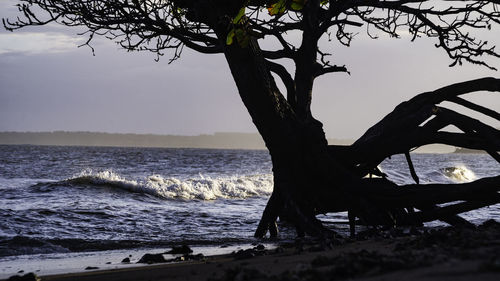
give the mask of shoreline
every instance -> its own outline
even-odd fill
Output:
[[[284,244],[274,249],[266,249],[262,245],[230,254],[206,256],[198,260],[127,267],[103,270],[99,269],[82,272],[53,275],[41,275],[41,280],[63,281],[68,280],[194,280],[209,280],[213,281],[236,280],[393,280],[403,279],[410,280],[500,280],[500,223],[491,220],[473,229],[465,228],[407,229],[394,229],[386,231],[360,233],[357,240],[339,239],[317,241],[306,239]]]
[[[163,247],[159,248],[146,248],[124,249],[81,252],[55,253],[11,256],[7,256],[0,259],[0,280],[8,279],[10,276],[21,275],[32,272],[40,276],[70,274],[77,274],[89,272],[88,268],[94,268],[100,271],[105,270],[117,270],[147,266],[138,262],[142,256],[149,253],[158,254],[162,253],[166,259],[175,259],[181,255],[171,254],[164,254],[172,249],[169,247]],[[201,254],[207,257],[227,255],[235,251],[252,247],[251,243],[238,243],[234,244],[192,246],[193,254]],[[267,249],[271,249],[276,247],[276,243],[263,243]],[[123,262],[127,257],[131,262]]]

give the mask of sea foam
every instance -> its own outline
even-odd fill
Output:
[[[227,199],[244,199],[250,197],[256,197],[267,196],[271,194],[273,187],[273,180],[272,175],[268,174],[219,177],[205,177],[201,175],[195,178],[181,179],[173,177],[165,177],[161,175],[152,175],[142,179],[127,179],[112,171],[108,170],[95,172],[91,170],[85,170],[79,174],[59,183],[67,183],[75,185],[108,186],[138,193],[143,193],[167,199],[202,200],[213,200],[222,198]]]
[[[477,179],[477,178],[473,171],[462,165],[454,167],[449,167],[442,169],[442,171],[445,176],[453,181],[458,182],[469,182],[474,180]]]

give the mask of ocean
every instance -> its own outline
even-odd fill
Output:
[[[35,271],[44,274],[83,270],[85,266],[120,267],[122,258],[132,255],[131,260],[137,260],[143,253],[166,250],[175,245],[188,244],[197,252],[208,254],[229,252],[253,243],[266,243],[271,246],[275,241],[254,240],[253,234],[272,189],[273,182],[271,160],[266,150],[231,150],[148,148],[0,145],[0,279],[22,271]],[[412,154],[414,165],[422,183],[459,183],[500,174],[500,165],[485,154]],[[379,166],[397,184],[412,183],[404,156],[396,155]],[[500,204],[463,214],[474,223],[480,223],[488,219],[500,219]],[[346,221],[346,213],[322,215],[325,221]],[[280,240],[292,239],[296,236],[293,229],[285,227],[281,229]],[[347,231],[341,224],[333,224],[340,232]],[[430,226],[443,224],[434,221]]]

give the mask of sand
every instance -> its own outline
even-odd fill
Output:
[[[439,229],[397,229],[360,234],[357,239],[335,239],[326,241],[298,240],[293,243],[284,244],[276,249],[262,249],[263,245],[228,255],[210,256],[197,260],[182,261],[108,270],[90,270],[85,272],[46,276],[40,276],[41,280],[158,280],[188,280],[192,281],[219,280],[350,280],[476,280],[500,280],[500,222],[490,221],[474,229],[443,228]]]

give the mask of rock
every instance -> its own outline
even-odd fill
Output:
[[[253,249],[255,249],[261,251],[265,249],[265,246],[261,244],[260,244],[258,245]]]
[[[12,276],[7,279],[9,281],[38,281],[42,280],[35,274],[33,273],[28,273],[22,276],[17,276],[19,275]]]
[[[171,248],[173,249],[167,252],[165,253],[167,254],[189,254],[193,252],[193,251],[189,246],[185,245],[180,245],[182,246],[175,246]]]
[[[139,261],[137,262],[140,263],[145,263],[149,264],[158,263],[164,263],[168,261],[162,256],[164,255],[160,254],[150,254],[146,253],[148,254],[143,255]]]
[[[188,254],[178,257],[177,257],[173,259],[167,260],[167,262],[178,262],[191,260],[200,261],[204,260],[205,258],[203,254],[200,253],[196,255],[192,255]]]
[[[130,259],[131,258],[127,257],[125,258],[120,262],[123,263],[130,263]]]
[[[500,228],[500,223],[493,219],[490,219],[482,223],[479,227],[482,228]]]
[[[100,268],[98,267],[89,266],[84,269],[86,270],[95,270]]]
[[[204,259],[205,258],[203,254],[199,253],[200,254],[193,255],[189,255],[189,254],[184,256],[186,260],[193,260],[200,261]]]
[[[244,250],[240,250],[234,253],[235,260],[236,259],[240,260],[243,259],[247,259],[252,258],[256,256],[256,250],[252,249],[248,249]]]
[[[171,261],[179,262],[182,261],[186,261],[186,259],[187,261],[186,256],[179,256],[181,257],[177,257]]]

